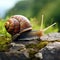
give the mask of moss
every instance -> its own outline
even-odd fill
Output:
[[[26,48],[29,48],[40,49],[46,46],[49,42],[47,41],[40,41],[39,43],[35,44],[30,44],[26,45]]]
[[[31,59],[35,57],[33,56],[42,48],[46,46],[49,42],[45,41],[42,41],[36,44],[30,44],[26,45],[27,50],[28,48],[29,54],[29,55]]]
[[[38,50],[46,46],[49,42],[47,41],[43,41],[39,42],[36,46],[36,47]]]
[[[27,43],[26,48],[36,48],[36,45],[38,44],[28,44]]]
[[[10,44],[8,44],[12,41],[8,38],[6,38],[3,36],[4,37],[0,37],[0,51],[8,51],[10,47]]]
[[[29,55],[32,59],[34,56],[37,52],[37,50],[30,48],[29,51]]]
[[[3,44],[0,44],[0,52],[3,51],[9,51],[9,48],[10,46],[6,44],[1,45]]]

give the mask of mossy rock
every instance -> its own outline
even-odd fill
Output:
[[[47,41],[42,41],[40,42],[39,42],[36,46],[38,50],[46,46],[49,42]]]
[[[26,45],[26,48],[35,48],[40,49],[46,46],[49,42],[47,41],[42,41],[36,44],[30,44]]]
[[[4,37],[0,37],[0,52],[3,51],[8,51],[10,47],[10,42],[11,42],[10,38],[7,38],[3,36]]]

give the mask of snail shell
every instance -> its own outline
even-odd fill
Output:
[[[12,35],[14,35],[18,33],[22,33],[26,31],[32,30],[32,27],[30,23],[29,18],[28,20],[25,16],[19,15],[13,15],[15,16],[11,16],[7,21],[5,24],[5,27],[9,34],[10,33]]]

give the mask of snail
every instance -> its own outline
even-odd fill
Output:
[[[8,33],[10,33],[12,35],[12,39],[15,40],[18,38],[20,39],[22,38],[22,39],[27,37],[28,39],[25,39],[25,40],[28,40],[29,39],[30,40],[32,39],[32,36],[34,38],[35,37],[35,40],[37,36],[38,38],[44,35],[44,31],[46,31],[49,28],[56,24],[56,23],[53,24],[44,29],[42,28],[42,25],[43,25],[43,15],[42,15],[41,29],[40,30],[34,31],[34,30],[32,30],[32,26],[28,18],[25,17],[25,16],[22,16],[22,15],[15,15],[10,17],[10,18],[7,20],[7,22],[5,23],[5,27]],[[30,39],[29,38],[30,38]]]

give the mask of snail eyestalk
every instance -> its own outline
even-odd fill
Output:
[[[41,27],[42,30],[43,28],[43,21],[44,15],[42,15]]]
[[[44,29],[43,31],[45,31],[56,24],[57,23],[53,23],[53,24]]]
[[[37,31],[37,36],[41,37],[42,36],[43,36],[45,31],[56,24],[57,23],[53,23],[53,24],[44,29],[39,29],[41,30]]]
[[[55,25],[57,23],[54,23],[46,28],[44,30],[43,27],[43,21],[44,15],[42,15],[41,27],[39,31],[37,31],[37,35],[40,37],[44,35],[44,32],[50,28],[51,27]]]
[[[43,21],[44,15],[42,15],[42,17],[41,26],[39,31],[37,31],[37,34],[39,37],[44,35],[43,26]]]

